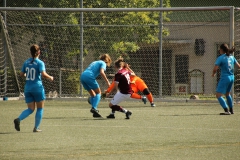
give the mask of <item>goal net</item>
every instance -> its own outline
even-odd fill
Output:
[[[6,25],[8,36],[1,39],[0,62],[0,87],[1,95],[6,94],[14,94],[18,95],[23,92],[24,86],[24,80],[18,76],[23,63],[27,58],[31,57],[29,49],[32,44],[38,44],[41,49],[40,59],[45,62],[47,73],[54,76],[54,83],[44,80],[44,85],[47,96],[70,97],[83,97],[89,95],[79,83],[79,77],[85,68],[93,61],[98,59],[99,55],[107,53],[112,57],[113,61],[122,56],[128,64],[130,64],[135,73],[145,81],[149,89],[155,97],[166,98],[188,98],[192,95],[198,95],[205,98],[213,97],[215,91],[219,76],[213,78],[211,75],[218,52],[219,44],[226,43],[232,46],[234,37],[237,50],[235,54],[239,54],[239,24],[240,18],[238,9],[232,16],[231,12],[231,7],[199,7],[194,8],[189,8],[147,9],[138,9],[132,10],[125,9],[121,10],[110,8],[89,11],[88,9],[43,9],[25,8],[20,10],[15,8],[0,12]],[[113,65],[107,68],[106,73],[110,81],[111,81],[115,72]],[[17,81],[13,93],[9,90],[11,83],[6,77],[10,76]],[[107,86],[102,79],[99,77],[97,78],[103,92]],[[8,37],[11,43],[8,45],[14,53],[10,54],[6,47]],[[240,87],[238,78],[235,85],[236,90]],[[11,72],[7,74],[6,70],[10,71],[13,70],[18,74]],[[12,57],[7,59],[8,64],[3,57]],[[1,33],[3,36],[3,30],[1,25]],[[236,27],[234,35],[234,29],[233,24]],[[234,16],[235,20],[231,23]]]

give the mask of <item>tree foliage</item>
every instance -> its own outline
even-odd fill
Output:
[[[87,54],[89,50],[97,52],[97,54],[106,53],[117,55],[126,55],[130,52],[135,52],[140,49],[139,44],[156,43],[160,40],[158,39],[159,31],[159,12],[84,12],[83,16],[84,42],[84,53]],[[17,35],[18,39],[15,39],[15,44],[21,40],[21,36],[18,34],[30,32],[30,27],[23,24],[38,24],[41,26],[36,28],[34,32],[29,39],[29,44],[36,42],[40,34],[42,38],[43,53],[45,50],[47,56],[51,55],[53,57],[58,61],[57,65],[53,65],[52,67],[62,67],[62,56],[65,55],[72,56],[79,55],[80,49],[79,41],[80,37],[80,13],[72,12],[67,12],[63,13],[57,12],[30,12],[26,14],[34,14],[26,19],[21,18],[21,16],[28,16],[20,12],[16,15],[19,17],[19,23],[24,25],[18,28],[21,32],[10,33]],[[83,2],[83,8],[154,8],[160,6],[160,1],[158,0],[110,0],[88,0]],[[7,0],[7,7],[33,7],[56,8],[80,8],[80,0],[43,0],[23,1]],[[170,0],[163,0],[163,7],[170,7]],[[167,17],[168,13],[164,11],[163,15],[164,21],[170,21]],[[169,34],[168,30],[164,28],[162,35],[166,36]],[[68,27],[67,24],[75,26],[73,27]]]

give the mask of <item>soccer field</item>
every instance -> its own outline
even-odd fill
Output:
[[[90,105],[85,101],[46,101],[45,105],[44,116],[40,127],[44,132],[38,133],[32,133],[34,124],[35,112],[26,119],[21,122],[21,131],[17,132],[14,128],[13,120],[27,107],[23,100],[17,101],[0,101],[0,159],[18,160],[47,159],[52,160],[81,159],[116,160],[120,159],[127,160],[148,160],[152,159],[161,160],[197,160],[210,159],[217,160],[226,159],[235,160],[240,158],[240,110],[238,105],[235,105],[235,115],[222,116],[218,114],[223,111],[219,104],[215,103],[202,103],[156,102],[156,107],[150,107],[150,105],[135,101],[130,101],[121,103],[126,109],[130,109],[133,113],[130,120],[125,120],[125,114],[116,111],[116,119],[108,119],[104,118],[100,119],[93,118],[90,112]],[[101,101],[99,106],[100,114],[105,117],[112,111],[108,108],[108,102]]]

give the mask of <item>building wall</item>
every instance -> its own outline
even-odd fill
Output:
[[[204,72],[204,94],[213,94],[215,93],[216,83],[216,78],[211,77],[212,71],[217,55],[217,51],[216,44],[227,43],[229,42],[229,28],[228,23],[222,24],[215,23],[210,26],[206,27],[207,26],[201,26],[189,28],[180,32],[178,30],[170,29],[170,36],[166,37],[169,39],[182,39],[189,40],[185,44],[180,41],[175,43],[169,44],[164,44],[163,47],[172,49],[173,59],[175,55],[189,55],[189,72],[195,69],[198,69]],[[204,55],[198,57],[195,53],[195,39],[199,39],[200,38],[204,39],[205,43],[205,51]],[[173,60],[172,73],[173,80],[171,81],[174,83],[175,71],[174,72],[175,68],[174,60]],[[183,22],[182,24],[178,24],[181,25],[185,25]]]

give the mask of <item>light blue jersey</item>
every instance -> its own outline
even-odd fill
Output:
[[[227,56],[226,54],[222,54],[224,55],[219,56],[216,61],[215,64],[217,67],[218,65],[221,70],[221,77],[229,76],[234,75],[234,66],[237,62],[234,56]]]
[[[106,68],[106,63],[104,61],[100,60],[96,61],[95,61],[90,64],[85,70],[82,74],[80,78],[80,80],[83,86],[86,90],[95,89],[99,88],[99,84],[97,83],[96,78],[100,73],[100,69],[104,69],[105,72]]]
[[[235,58],[232,56],[227,56],[226,54],[222,54],[224,55],[219,56],[216,61],[215,64],[217,67],[218,65],[221,70],[221,76],[219,81],[218,84],[216,91],[219,93],[226,94],[228,92],[230,92],[234,81],[234,66],[237,62]]]
[[[95,78],[100,74],[100,70],[101,68],[105,70],[104,71],[106,70],[106,63],[104,61],[100,60],[92,62],[89,66],[88,66],[84,72],[92,73],[90,74],[93,75],[94,79]]]
[[[100,74],[100,70],[103,69],[105,72],[106,68],[106,63],[104,61],[100,60],[96,61],[95,61],[90,64],[81,75],[80,78],[81,84],[83,85],[84,89],[88,91],[97,89],[99,86],[98,82],[96,80],[97,76]],[[92,109],[97,110],[98,105],[100,101],[101,97],[100,93],[97,93],[95,96],[91,97],[91,103]],[[91,112],[93,113],[92,110]],[[94,118],[94,115],[93,116]]]
[[[23,65],[21,71],[22,72],[26,74],[26,82],[24,90],[25,98],[26,103],[29,103],[35,101],[35,102],[39,102],[45,99],[45,95],[44,86],[43,88],[41,73],[46,70],[44,62],[36,58],[32,62],[33,58],[30,58],[26,60]]]

